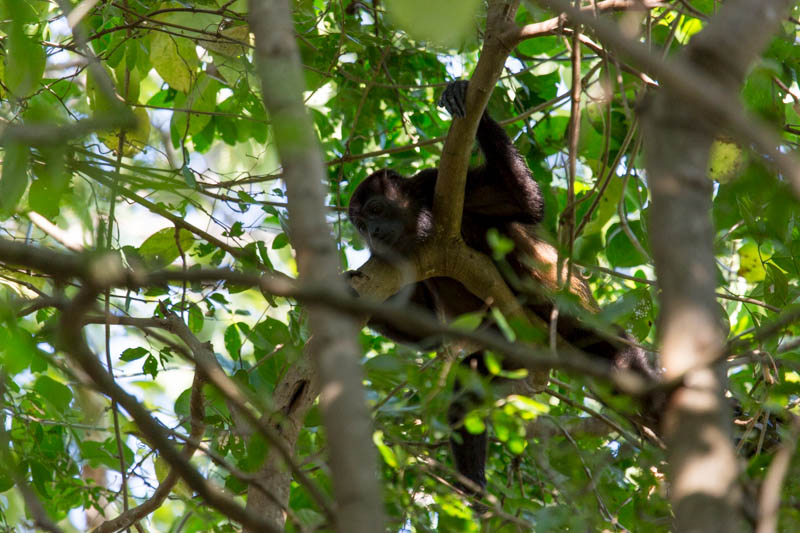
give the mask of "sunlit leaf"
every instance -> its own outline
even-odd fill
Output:
[[[725,183],[736,177],[742,169],[745,163],[745,157],[743,152],[736,143],[717,139],[712,145],[709,162],[709,176],[713,179],[722,183]]]
[[[142,243],[138,250],[141,257],[153,268],[159,268],[170,264],[181,255],[181,250],[185,255],[192,246],[194,242],[194,236],[188,231],[182,228],[179,232],[179,236],[180,250],[176,241],[176,228],[165,228],[153,234]]]
[[[36,381],[33,389],[49,402],[53,404],[60,412],[65,412],[73,398],[72,391],[65,385],[47,376],[40,376]]]
[[[184,93],[188,93],[195,77],[195,71],[199,63],[195,50],[194,43],[187,38],[179,37],[163,32],[155,32],[151,42],[151,51],[150,58],[153,66],[161,77],[173,88]]]
[[[750,283],[754,283],[765,280],[766,275],[766,269],[763,263],[769,259],[769,256],[761,255],[758,245],[752,242],[748,242],[739,248],[738,252],[739,260],[739,268],[738,273]]]

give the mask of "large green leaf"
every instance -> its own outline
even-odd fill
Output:
[[[194,43],[189,39],[162,32],[156,32],[150,44],[150,61],[160,76],[173,88],[184,93],[188,93],[192,86],[197,76],[196,70],[199,64]]]

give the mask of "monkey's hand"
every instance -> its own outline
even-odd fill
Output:
[[[450,82],[444,90],[438,102],[438,106],[444,107],[453,117],[463,118],[466,114],[466,97],[468,84],[468,80],[456,80]]]

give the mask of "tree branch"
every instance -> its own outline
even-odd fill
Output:
[[[272,522],[263,518],[260,514],[247,510],[219,488],[205,479],[173,445],[165,429],[135,398],[120,387],[101,365],[84,340],[81,331],[82,317],[95,301],[98,293],[95,289],[82,289],[75,298],[70,306],[62,313],[59,323],[59,345],[88,376],[100,391],[115,399],[130,415],[144,436],[169,464],[204,501],[230,518],[256,530],[276,533],[281,530]]]
[[[724,58],[713,64],[700,57],[671,57],[668,62],[651,53],[647,46],[626,37],[613,22],[593,17],[589,14],[575,9],[563,0],[538,0],[554,10],[565,12],[570,19],[591,27],[600,40],[652,75],[661,85],[702,112],[717,128],[725,127],[744,145],[752,144],[767,157],[775,167],[791,181],[796,193],[800,196],[800,164],[794,154],[788,153],[781,149],[783,141],[772,126],[742,109],[738,99],[738,93],[732,93],[724,86],[722,78],[729,76],[744,76],[741,67]],[[737,25],[730,28],[730,35],[766,34],[762,28],[754,32],[752,22],[731,20]],[[773,21],[780,21],[779,10],[770,3],[764,8],[774,10],[766,15]],[[735,39],[725,39],[733,47],[731,55],[735,57],[741,49]]]
[[[542,36],[559,34],[565,25],[573,25],[570,17],[561,15],[547,20],[509,29],[503,37],[504,41],[516,45],[525,40]],[[601,13],[616,11],[648,10],[660,7],[669,7],[668,3],[656,0],[605,0],[597,2],[592,2],[593,5],[581,7],[581,12],[589,16],[596,12]]]
[[[520,0],[490,0],[488,9],[486,31],[478,63],[469,83],[466,100],[466,116],[462,118],[454,117],[442,151],[435,188],[433,210],[435,223],[442,237],[460,239],[460,232],[467,172],[469,165],[469,155],[474,142],[479,122],[512,47],[502,39],[504,33],[512,23]]]
[[[303,103],[304,77],[288,0],[250,0],[248,21],[255,37],[255,60],[265,106],[269,113],[287,192],[290,236],[295,250],[300,279],[304,282],[322,282],[329,286],[334,294],[346,295],[347,289],[340,272],[339,256],[324,215],[325,195],[322,184],[326,177],[315,129]],[[372,443],[371,419],[365,401],[362,370],[359,364],[362,351],[357,341],[359,327],[356,321],[329,308],[310,306],[307,311],[314,344],[310,349],[321,380],[320,404],[329,446],[329,459],[337,505],[336,530],[350,533],[383,532],[385,521],[381,491],[376,470],[378,464],[377,453]]]
[[[129,527],[146,516],[158,509],[180,479],[178,471],[171,467],[169,473],[150,497],[138,506],[130,509],[121,514],[115,519],[107,520],[92,531],[92,533],[112,533]],[[205,399],[202,391],[204,382],[202,376],[196,368],[191,390],[190,403],[190,436],[181,452],[187,460],[191,458],[197,449],[197,445],[205,430]]]
[[[739,529],[741,522],[737,460],[729,432],[730,413],[724,396],[725,368],[717,362],[724,348],[715,293],[717,281],[713,244],[714,236],[711,220],[712,183],[706,176],[710,146],[724,124],[753,140],[749,122],[746,133],[737,123],[744,115],[736,99],[748,65],[755,60],[777,26],[788,3],[783,0],[732,0],[724,4],[707,26],[691,40],[683,55],[667,63],[649,60],[663,86],[644,107],[643,124],[647,173],[653,199],[650,217],[651,239],[661,298],[661,357],[666,381],[682,376],[682,384],[669,398],[663,423],[672,480],[671,498],[678,531],[730,531]],[[641,46],[606,33],[605,21],[592,20],[598,35],[612,45],[624,47],[627,53],[640,54]],[[705,102],[714,94],[714,106]],[[676,79],[680,72],[687,78]]]

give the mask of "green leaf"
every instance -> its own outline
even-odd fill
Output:
[[[738,252],[739,258],[739,267],[738,274],[750,283],[756,283],[765,279],[766,275],[766,270],[764,263],[770,258],[769,254],[764,253],[759,250],[759,246],[753,242],[747,242],[739,248]]]
[[[257,324],[253,329],[250,336],[250,340],[257,349],[268,352],[272,351],[278,344],[291,344],[291,339],[287,325],[275,319],[269,317]]]
[[[647,258],[641,254],[634,244],[631,239],[620,224],[614,224],[607,232],[606,256],[613,267],[631,267],[647,263]],[[633,234],[637,239],[640,245],[646,246],[646,242],[644,233],[641,224],[638,220],[628,220],[628,226]]]
[[[248,25],[239,25],[226,28],[219,32],[221,38],[215,41],[209,40],[202,41],[198,44],[208,50],[224,56],[233,57],[240,56],[248,52],[248,47],[242,44],[237,44],[237,42],[248,43],[250,33]]]
[[[11,477],[8,476],[3,473],[0,473],[0,493],[6,492],[10,489],[15,486],[15,484]]]
[[[784,108],[782,104],[781,98],[772,79],[774,73],[769,69],[762,66],[757,66],[748,76],[742,90],[742,97],[747,107],[771,122],[779,123],[783,123],[784,119]]]
[[[218,82],[201,72],[188,95],[177,95],[175,102],[175,108],[190,109],[197,113],[190,113],[179,111],[173,113],[171,127],[181,136],[187,134],[191,136],[196,135],[203,131],[213,118],[210,113],[216,109],[216,95],[220,86]]]
[[[128,362],[134,361],[150,354],[148,350],[142,347],[137,347],[124,350],[120,356],[120,360]]]
[[[199,62],[196,54],[194,41],[163,32],[155,32],[150,45],[150,59],[153,66],[161,77],[166,82],[173,88],[187,94],[191,88]]]
[[[202,312],[199,306],[195,304],[191,304],[188,309],[188,326],[190,330],[194,333],[198,333],[202,330],[204,323],[204,317]]]
[[[283,248],[289,244],[289,240],[285,233],[279,233],[273,240],[272,245],[272,249],[279,249]]]
[[[476,311],[478,312],[467,313],[460,315],[451,322],[451,327],[452,327],[468,331],[476,330],[482,322],[485,316],[485,312],[481,311]]]
[[[123,156],[131,157],[139,153],[148,145],[151,125],[149,116],[146,109],[142,108],[134,108],[132,112],[136,120],[136,127],[133,129],[128,129],[124,130],[124,138],[122,136],[122,129],[117,129],[98,132],[98,137],[107,147],[115,152],[119,149],[120,138],[124,139],[123,149]]]
[[[492,251],[492,255],[495,261],[500,261],[514,249],[514,242],[510,239],[499,233],[496,228],[491,228],[487,233],[487,241]]]
[[[186,164],[181,167],[181,172],[185,182],[188,185],[193,189],[198,190],[198,185],[193,172]]]
[[[601,232],[603,228],[606,224],[617,211],[617,207],[622,196],[623,192],[622,186],[624,181],[616,176],[612,176],[597,206],[591,219],[586,225],[582,235],[587,236]]]
[[[161,268],[170,264],[181,255],[175,240],[175,228],[165,228],[153,234],[144,241],[137,251],[150,268]],[[194,243],[194,237],[192,233],[184,229],[180,229],[179,234],[179,241],[184,254],[188,253]]]
[[[384,443],[382,431],[375,431],[373,434],[373,442],[378,449],[384,462],[391,468],[397,468],[398,464],[397,458],[391,448]]]
[[[153,356],[149,355],[143,364],[142,369],[143,373],[151,375],[154,378],[158,375],[158,363],[157,359]]]
[[[554,36],[542,36],[536,38],[523,40],[519,45],[519,51],[524,54],[531,56],[535,56],[541,54],[546,54],[551,55],[550,52],[556,49],[559,45],[558,37]]]
[[[236,324],[232,324],[225,329],[224,336],[224,343],[227,351],[231,358],[235,360],[239,359],[241,353],[242,341]]]
[[[729,182],[737,176],[742,170],[745,164],[745,155],[743,151],[736,143],[718,139],[713,142],[710,153],[708,173],[712,179],[721,183],[725,183]]]
[[[70,184],[70,174],[66,171],[67,155],[66,146],[51,148],[39,148],[39,152],[45,160],[44,164],[33,166],[34,175],[38,178],[31,184],[28,195],[28,203],[31,209],[51,219],[59,213],[59,205],[63,196],[67,191]]]
[[[474,38],[475,27],[474,20],[482,3],[477,0],[461,0],[456,3],[446,0],[387,0],[386,9],[391,21],[417,39],[425,41],[429,41],[450,47],[456,47],[469,40]]]
[[[472,434],[478,434],[482,433],[486,430],[486,426],[483,417],[479,412],[473,411],[466,416],[464,420],[464,426],[467,431]]]
[[[46,63],[45,50],[41,44],[26,34],[21,18],[16,18],[22,7],[23,2],[9,2],[13,23],[7,44],[5,72],[5,85],[14,96],[21,99],[30,96],[38,86],[42,78]]]
[[[138,39],[132,38],[128,38],[124,48],[125,48],[125,60],[124,64],[128,65],[132,69],[136,67],[137,61],[137,57],[139,52],[140,46]],[[130,99],[127,101],[136,101],[136,99]],[[130,92],[129,95],[130,98]]]
[[[510,395],[507,399],[507,404],[513,406],[521,415],[524,420],[531,420],[535,418],[540,414],[545,414],[549,412],[549,406],[526,396],[518,395]]]
[[[0,174],[0,218],[6,219],[14,212],[28,185],[28,168],[30,153],[29,147],[20,143],[10,142],[5,148],[2,164],[2,174]]]
[[[0,327],[0,361],[4,370],[12,376],[16,375],[26,369],[34,360],[37,354],[37,350],[32,337],[25,329],[19,328],[12,324],[10,328]]]
[[[563,148],[563,140],[565,136],[569,118],[561,116],[556,116],[552,117],[548,116],[537,124],[534,128],[534,137],[536,142],[546,154],[554,153]]]
[[[527,446],[528,442],[524,437],[514,434],[509,440],[507,444],[511,452],[516,455],[521,455],[525,450]]]
[[[767,270],[764,282],[765,299],[768,303],[777,307],[782,308],[789,303],[789,280],[786,274],[770,262],[765,265]]]
[[[36,381],[33,388],[39,395],[49,402],[59,411],[63,413],[67,410],[73,397],[72,391],[66,386],[58,382],[47,376],[40,376]]]

